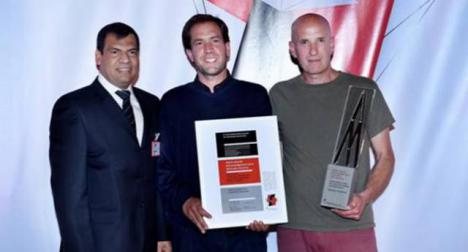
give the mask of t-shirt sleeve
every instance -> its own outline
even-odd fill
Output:
[[[274,115],[278,115],[278,109],[277,105],[278,95],[278,91],[276,86],[272,86],[274,87],[270,89],[269,93],[269,97],[272,110],[272,114]]]
[[[395,120],[380,90],[376,84],[374,89],[376,90],[375,95],[371,109],[369,113],[368,130],[369,137],[371,138],[375,136],[381,132],[385,129],[390,127],[392,130]]]

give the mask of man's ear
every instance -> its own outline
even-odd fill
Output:
[[[291,56],[295,58],[297,58],[297,56],[294,44],[292,41],[289,41],[289,51]]]
[[[95,54],[95,60],[96,68],[99,70],[101,63],[102,55],[100,51],[96,49]]]
[[[194,59],[193,54],[191,49],[185,49],[185,52],[186,56],[190,62],[191,63],[195,62],[194,61]]]
[[[228,43],[225,43],[226,53],[227,61],[229,61],[230,57],[231,50],[230,46],[230,42],[226,42]]]
[[[334,36],[331,36],[330,40],[331,56],[333,58],[335,46],[335,41],[334,43],[335,39]]]

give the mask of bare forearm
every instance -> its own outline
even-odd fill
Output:
[[[393,173],[395,160],[391,144],[389,133],[389,127],[371,139],[372,148],[376,162],[369,176],[365,189],[361,192],[353,195],[351,202],[348,205],[349,209],[346,210],[332,209],[332,211],[344,218],[359,220],[366,205],[376,200],[384,191],[388,185]]]
[[[377,161],[372,170],[367,183],[364,191],[360,193],[365,199],[366,203],[370,203],[376,200],[384,191],[388,185],[392,176],[394,170],[394,166],[395,160],[393,153],[381,154],[380,157],[376,157]]]

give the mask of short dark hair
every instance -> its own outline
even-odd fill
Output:
[[[103,51],[105,44],[105,38],[106,38],[108,34],[115,34],[118,39],[121,39],[126,37],[131,34],[135,35],[137,46],[137,50],[139,50],[140,46],[139,42],[139,38],[136,32],[133,28],[126,24],[120,22],[116,22],[107,25],[102,28],[98,33],[97,38],[97,50],[103,53]]]
[[[182,40],[184,48],[185,49],[191,49],[191,37],[190,32],[193,26],[203,23],[211,22],[215,24],[220,28],[222,35],[224,43],[230,42],[228,31],[228,28],[224,21],[217,17],[207,14],[197,14],[193,16],[185,23],[185,24],[183,28],[182,35]]]

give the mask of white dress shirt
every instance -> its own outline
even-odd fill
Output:
[[[138,140],[139,145],[141,146],[143,134],[144,119],[140,105],[133,92],[132,86],[129,86],[126,90],[130,91],[130,103],[132,107],[135,120],[136,131],[136,135]],[[107,81],[100,73],[97,78],[99,82],[113,98],[118,105],[122,108],[123,106],[123,100],[115,92],[121,89]]]

